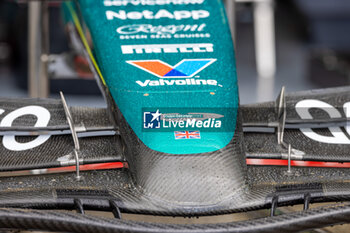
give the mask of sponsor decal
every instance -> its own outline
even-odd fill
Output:
[[[306,99],[298,102],[295,107],[297,113],[301,119],[309,119],[307,120],[314,119],[310,113],[310,109],[319,109],[324,111],[328,114],[330,118],[341,118],[342,116],[338,109],[327,103],[319,100],[310,99]],[[314,131],[310,128],[304,128],[300,129],[303,134],[307,137],[315,141],[323,143],[334,144],[350,144],[350,138],[342,131],[341,127],[329,127],[329,130],[332,136],[327,136],[319,134]],[[346,117],[350,119],[350,102],[348,102],[343,105],[344,112]],[[346,132],[350,135],[350,121],[345,128]]]
[[[174,67],[160,60],[146,60],[126,61],[127,63],[132,65],[147,72],[156,76],[160,78],[190,78],[192,77],[216,61],[216,59],[184,59],[178,63]]]
[[[188,131],[201,131],[210,132],[231,131],[235,130],[233,128],[232,122],[230,117],[234,117],[234,109],[204,109],[200,108],[196,109],[192,108],[187,108],[181,109],[175,108],[165,108],[154,110],[150,110],[146,108],[142,110],[143,118],[143,130],[146,132],[154,131],[161,132]],[[195,111],[200,110],[202,111]]]
[[[152,20],[157,19],[170,19],[179,20],[188,19],[197,20],[209,17],[210,15],[209,11],[203,10],[198,10],[186,11],[188,10],[177,11],[171,12],[165,9],[160,9],[159,11],[155,12],[148,10],[144,10],[141,12],[136,11],[128,12],[124,10],[115,11],[109,10],[105,11],[107,20],[115,20],[113,19],[125,20],[129,19],[130,20],[135,20],[148,19]]]
[[[162,127],[166,129],[167,128],[213,128],[221,128],[222,124],[221,120],[216,120],[218,119],[211,118],[204,120],[199,120],[194,118],[189,118],[185,120],[177,120],[173,119],[171,120],[167,120],[163,119],[162,122]]]
[[[185,59],[180,62],[174,66],[172,66],[162,61],[158,60],[147,60],[125,61],[128,63],[151,74],[160,78],[160,80],[152,80],[148,79],[143,81],[139,80],[136,81],[137,84],[142,87],[155,86],[172,86],[176,85],[181,86],[206,85],[218,86],[222,87],[222,85],[218,84],[216,80],[210,79],[197,79],[191,78],[217,60],[216,59],[209,59]],[[184,79],[178,79],[180,78],[186,78]]]
[[[139,81],[141,80],[136,81],[137,84],[142,87],[153,86],[186,86],[205,85],[209,85],[222,87],[222,85],[217,83],[217,81],[216,80],[208,79],[209,80],[203,79],[196,79],[193,78],[189,79],[185,79],[169,80],[165,79],[155,80],[151,80]]]
[[[160,128],[160,120],[161,112],[160,114],[158,109],[156,112],[145,112],[143,113],[144,129],[155,129]]]
[[[221,114],[212,113],[196,112],[192,112],[187,114],[171,113],[164,113],[162,114],[162,118],[166,121],[170,121],[175,118],[178,119],[185,119],[190,118],[200,120],[206,120],[210,118],[217,119],[223,118],[225,116]]]
[[[175,34],[179,32],[202,32],[203,30],[206,26],[206,24],[195,24],[183,25],[185,24],[179,25],[155,25],[157,26],[150,24],[136,24],[132,25],[128,25],[122,26],[117,29],[118,34],[135,34],[139,33],[156,34]]]
[[[127,25],[119,27],[116,31],[119,35],[119,39],[123,40],[138,39],[169,39],[176,38],[174,39],[203,38],[209,38],[211,37],[210,33],[204,32],[206,24],[192,24],[170,25],[165,25],[139,24]]]
[[[34,127],[46,127],[50,121],[51,115],[49,111],[45,108],[40,106],[27,106],[15,110],[9,113],[2,119],[0,123],[0,127],[12,127],[14,121],[19,118],[27,115],[31,115],[36,116],[37,120]],[[33,140],[28,142],[17,142],[15,135],[4,135],[2,142],[5,148],[12,151],[20,151],[29,150],[39,146],[46,142],[50,137],[50,135],[41,135],[37,137]],[[2,109],[0,109],[0,115],[2,115],[5,111]]]
[[[209,80],[203,79],[196,79],[192,78],[190,79],[186,79],[168,80],[164,79],[156,80],[151,80],[139,81],[141,80],[136,81],[137,84],[142,87],[153,86],[186,86],[205,85],[209,85],[222,87],[222,85],[217,83],[217,81],[216,80],[208,79]]]
[[[157,53],[155,54],[164,53],[201,53],[214,52],[213,47],[214,45],[210,43],[202,43],[196,44],[198,43],[194,44],[156,44],[134,45],[122,45],[121,48],[123,54],[144,54],[144,53],[148,54]]]
[[[107,6],[125,6],[129,5],[140,6],[144,6],[163,5],[171,5],[169,4],[178,5],[182,5],[197,4],[201,4],[205,1],[203,0],[104,0],[104,5]]]
[[[200,131],[175,131],[174,134],[176,140],[181,139],[198,139],[202,138],[200,136]]]

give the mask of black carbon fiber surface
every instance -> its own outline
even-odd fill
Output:
[[[291,144],[293,149],[299,150],[302,154],[302,160],[340,162],[350,162],[350,144],[334,144],[318,142],[306,136],[298,129],[286,129],[284,135],[284,142]],[[286,155],[288,153],[287,148],[283,147],[277,143],[277,135],[273,133],[250,133],[246,132],[244,135],[247,157],[260,157],[264,156],[280,158],[282,154]],[[332,136],[329,129],[312,129],[315,133],[326,136]],[[345,134],[345,132],[341,132]]]
[[[4,146],[3,141],[4,137],[0,137],[0,171],[20,170],[31,169],[58,167],[63,163],[66,165],[74,165],[74,144],[71,135],[61,135],[59,136],[52,136],[43,144],[29,150],[15,151],[9,149]],[[79,154],[81,159],[86,163],[117,161],[122,161],[122,148],[121,148],[119,136],[103,136],[101,137],[87,137],[79,139],[81,148],[81,150]],[[15,138],[18,143],[27,142],[35,139],[37,137],[26,137],[23,136]]]
[[[292,174],[287,174],[285,167],[253,167],[248,167],[248,188],[241,192],[239,196],[244,196],[244,199],[234,198],[210,205],[194,205],[187,209],[182,203],[175,202],[171,203],[162,201],[158,198],[141,191],[133,185],[127,170],[96,171],[82,172],[83,179],[77,182],[74,174],[65,174],[1,178],[0,187],[0,207],[21,207],[44,208],[60,207],[64,208],[74,208],[74,199],[80,199],[86,209],[104,209],[109,208],[109,201],[114,200],[123,212],[182,216],[205,215],[222,214],[270,207],[273,198],[278,196],[279,206],[303,203],[303,198],[307,193],[311,197],[313,202],[322,201],[345,201],[350,200],[350,169],[293,168]]]
[[[345,128],[347,123],[346,108],[346,104],[350,102],[350,87],[342,87],[291,93],[285,96],[286,106],[286,126],[283,139],[286,144],[291,144],[292,148],[297,150],[298,159],[303,160],[325,161],[338,162],[349,162],[350,136]],[[251,105],[242,106],[243,118],[243,124],[245,128],[244,138],[247,156],[251,158],[285,158],[288,152],[286,147],[279,145],[276,132],[279,121],[277,118],[277,101]],[[264,132],[254,126],[269,127],[272,129],[272,133]],[[332,112],[333,116],[329,116],[329,112]],[[298,104],[299,111],[295,110]],[[301,100],[304,104],[300,105]]]
[[[265,218],[247,221],[216,224],[189,224],[185,225],[152,223],[137,222],[82,215],[69,212],[46,211],[38,210],[4,209],[0,209],[0,227],[20,229],[32,229],[71,232],[144,232],[191,233],[214,232],[294,232],[337,224],[350,222],[350,204],[338,204],[317,208],[302,212],[298,212],[269,218]]]
[[[350,102],[350,87],[342,87],[338,88],[334,88],[315,90],[298,92],[290,93],[285,95],[286,107],[286,123],[290,128],[294,124],[315,124],[319,123],[328,124],[332,122],[339,123],[339,122],[343,123],[347,121],[343,107],[345,103]],[[241,109],[243,117],[243,126],[271,126],[271,124],[277,124],[278,121],[277,116],[278,107],[276,102],[268,102],[262,103],[241,106]],[[315,107],[310,109],[313,119],[302,119],[295,110],[296,104],[303,100],[316,100],[321,101],[330,105],[337,109],[341,116],[338,118],[330,118],[328,114],[323,110]]]
[[[0,99],[0,110],[2,110],[0,116],[0,122],[4,123],[3,119],[16,112],[21,112],[22,114],[12,122],[11,127],[5,126],[0,124],[0,131],[20,131],[27,132],[39,130],[44,131],[48,131],[69,130],[69,126],[66,117],[61,100],[49,99]],[[114,130],[115,127],[110,119],[109,113],[107,109],[101,108],[75,107],[70,107],[70,111],[78,131],[89,131]],[[49,112],[50,119],[47,126],[34,127],[34,126],[38,120],[37,116],[32,115],[37,113],[38,109],[32,107],[39,107]],[[27,107],[26,114],[23,114],[23,109]]]
[[[116,110],[120,133],[125,143],[127,150],[125,156],[127,160],[136,185],[143,194],[159,200],[159,202],[166,202],[170,204],[177,204],[184,207],[189,208],[200,205],[201,206],[211,205],[225,201],[234,198],[238,198],[243,202],[244,196],[239,195],[246,187],[246,171],[243,137],[241,126],[240,115],[239,117],[235,134],[231,142],[224,148],[214,152],[199,154],[188,154],[182,155],[161,153],[150,149],[139,140],[118,110]]]
[[[74,198],[82,199],[83,205],[93,208],[100,206],[107,208],[110,199],[115,200],[120,208],[126,212],[171,215],[207,215],[236,212],[269,207],[273,198],[277,195],[281,205],[302,201],[305,194],[310,194],[313,200],[323,201],[328,200],[350,200],[350,169],[320,168],[293,168],[292,174],[287,174],[286,168],[265,166],[258,167],[252,166],[246,170],[244,159],[244,147],[251,151],[277,153],[284,152],[283,148],[278,148],[276,136],[271,134],[245,133],[243,140],[242,130],[238,127],[235,138],[227,147],[215,153],[192,155],[172,155],[162,154],[149,150],[135,137],[126,124],[122,127],[123,143],[128,149],[128,161],[130,165],[131,173],[127,170],[95,171],[83,172],[83,181],[77,182],[73,174],[48,175],[24,177],[0,178],[0,206],[25,207],[46,207],[54,204],[67,205],[72,205]],[[312,155],[345,156],[345,149],[341,147],[328,148],[323,145],[316,145],[301,137],[298,130],[287,130],[284,138],[287,143],[291,142],[294,148],[306,151]],[[109,148],[108,153],[114,148],[114,139],[98,138],[83,138],[82,149],[86,149],[93,156],[101,155],[105,148]],[[70,137],[66,139],[62,136],[56,137],[65,140],[60,142],[55,140],[37,151],[31,151],[30,156],[25,161],[35,160],[33,164],[45,161],[49,150],[58,145],[67,146],[69,141],[69,154],[73,148],[73,143]],[[27,156],[26,154],[6,154],[5,163],[10,158]],[[119,115],[119,122],[123,122],[123,118]],[[323,131],[319,134],[330,135]],[[64,148],[56,151],[65,152]],[[1,150],[1,154],[7,153]]]

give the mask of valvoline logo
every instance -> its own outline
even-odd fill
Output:
[[[174,67],[160,60],[141,60],[125,61],[134,66],[147,72],[160,78],[191,78],[210,65],[216,61],[216,59],[213,59],[184,59],[178,63]]]

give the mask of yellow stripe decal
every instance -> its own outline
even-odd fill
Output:
[[[68,7],[73,19],[75,25],[80,37],[81,37],[82,41],[87,52],[97,72],[99,76],[102,81],[103,85],[107,86],[106,85],[106,83],[101,72],[93,55],[89,45],[86,38],[84,34],[79,20],[76,13],[71,5],[72,4],[70,4],[66,2],[67,7]]]

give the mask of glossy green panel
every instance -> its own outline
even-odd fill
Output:
[[[129,124],[139,138],[149,147],[154,150],[166,153],[179,154],[202,153],[218,150],[227,145],[232,139],[236,125],[237,110],[239,102],[234,51],[228,24],[222,2],[217,0],[79,0],[80,8],[83,17],[92,37],[96,59],[112,96]],[[202,123],[197,123],[199,127],[176,127],[164,130],[165,124],[171,120],[164,121],[164,114],[169,114],[178,109],[187,109],[180,114],[193,113],[204,113],[204,117],[192,118],[198,121],[206,121],[208,116],[214,116],[213,121],[219,121],[232,122],[232,124],[223,124],[216,128],[208,123],[210,130],[203,127]],[[188,119],[176,118],[176,122],[183,121],[185,126]],[[184,138],[180,137],[184,132]]]

